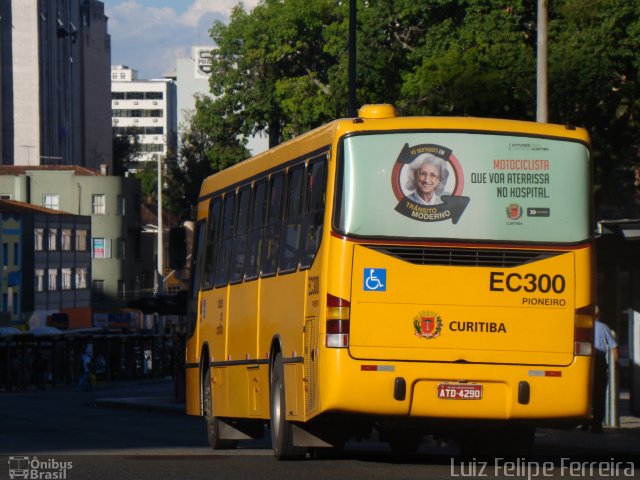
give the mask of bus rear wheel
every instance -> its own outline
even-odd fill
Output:
[[[281,460],[295,460],[304,458],[306,454],[306,449],[301,447],[295,447],[293,443],[293,428],[292,423],[286,420],[286,412],[284,376],[284,372],[282,356],[279,352],[274,359],[271,375],[270,384],[270,424],[272,447],[276,459]]]
[[[213,413],[213,399],[212,394],[210,370],[208,370],[204,376],[203,389],[203,400],[204,414],[206,422],[208,442],[211,448],[215,450],[234,449],[237,445],[237,440],[228,440],[220,438],[220,421]]]

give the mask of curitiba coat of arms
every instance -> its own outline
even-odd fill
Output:
[[[442,319],[436,312],[430,311],[423,311],[414,317],[413,323],[416,336],[427,339],[435,338],[439,336],[442,328]]]

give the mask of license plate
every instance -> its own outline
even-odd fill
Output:
[[[444,383],[438,385],[438,398],[442,399],[459,400],[480,400],[482,397],[482,385],[474,384],[452,384]]]

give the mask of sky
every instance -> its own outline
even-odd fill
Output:
[[[228,21],[231,10],[240,1],[236,0],[102,0],[105,5],[105,12],[108,18],[108,31],[111,36],[111,65],[125,65],[138,71],[138,79],[161,78],[163,74],[176,70],[176,59],[190,56],[192,46],[204,46],[213,45],[208,33],[215,20]],[[246,9],[252,9],[259,0],[242,0]]]

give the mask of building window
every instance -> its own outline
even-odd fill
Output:
[[[120,215],[124,216],[125,215],[126,207],[125,209],[126,205],[125,197],[122,195],[118,195],[117,198],[117,214]]]
[[[0,193],[0,200],[10,200],[12,199],[12,195],[10,194],[6,194],[2,193],[1,195]]]
[[[9,246],[7,242],[3,243],[3,265],[6,266],[9,264]]]
[[[16,242],[16,243],[13,244],[13,264],[18,267],[20,258],[19,251],[20,244]]]
[[[98,299],[102,299],[104,296],[104,280],[93,280],[92,283],[92,287],[93,295]]]
[[[92,213],[95,214],[105,214],[105,194],[96,194],[92,195]]]
[[[16,315],[19,313],[19,308],[18,292],[13,292],[13,314]]]
[[[93,242],[92,249],[92,254],[93,258],[111,258],[111,240],[103,238],[93,238],[92,241]]]
[[[77,268],[76,267],[75,276],[75,281],[76,289],[86,289],[87,287],[87,268],[81,267]]]
[[[43,206],[50,209],[59,210],[59,195],[57,194],[44,194],[43,197]]]
[[[87,230],[79,229],[81,230],[76,230],[76,243],[75,247],[76,251],[86,251],[87,249]]]
[[[5,312],[8,310],[8,297],[7,293],[3,293],[2,296],[2,311]]]
[[[127,258],[126,257],[126,239],[124,238],[118,238],[117,241],[117,251],[116,258],[123,259]]]
[[[35,269],[35,291],[38,292],[43,292],[44,290],[44,269]]]
[[[61,271],[61,289],[64,290],[70,290],[72,287],[72,279],[71,268],[62,268]]]
[[[50,291],[54,291],[58,289],[57,280],[58,276],[58,272],[57,269],[48,269],[48,290]]]
[[[61,236],[61,250],[66,251],[71,251],[72,249],[72,241],[71,243],[72,235],[72,230],[70,229],[62,229]]]
[[[35,251],[42,251],[44,250],[43,246],[44,230],[43,228],[35,228],[34,231],[34,247]]]
[[[57,249],[57,229],[49,229],[48,232],[48,250],[51,251],[56,251]]]

